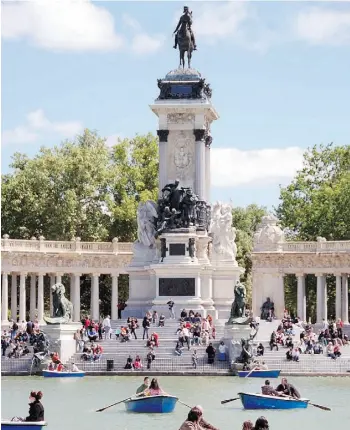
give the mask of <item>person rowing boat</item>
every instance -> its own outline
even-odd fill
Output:
[[[160,387],[156,378],[153,378],[149,387],[148,387],[143,391],[135,395],[138,397],[145,396],[154,396],[163,395],[167,396],[168,394]]]
[[[279,394],[280,395],[292,397],[296,399],[300,399],[300,394],[298,391],[292,384],[288,383],[288,382],[286,378],[282,378],[281,383],[276,388],[276,390]]]
[[[145,390],[149,388],[150,384],[149,377],[145,377],[142,385],[137,388],[136,393],[137,394],[142,394]]]
[[[273,388],[270,384],[270,382],[271,381],[267,380],[265,381],[265,385],[261,387],[261,393],[264,395],[275,396],[279,396],[279,395],[278,391]]]

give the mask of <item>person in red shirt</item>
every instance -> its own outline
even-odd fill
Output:
[[[57,365],[56,371],[61,372],[65,369],[64,368],[61,362]]]

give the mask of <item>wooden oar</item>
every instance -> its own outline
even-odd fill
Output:
[[[192,409],[192,407],[183,402],[178,399],[177,401],[181,404],[191,409]]]
[[[309,404],[315,407],[322,409],[322,410],[331,411],[331,408],[330,408],[320,405],[309,402]]]
[[[225,404],[229,402],[230,402],[240,399],[240,397],[236,397],[238,398],[229,399],[221,401],[221,404]]]
[[[107,406],[103,408],[96,410],[96,412],[101,412],[111,407],[119,404],[131,399],[131,397],[130,397],[128,398],[127,398],[118,402],[115,403]]]
[[[245,377],[245,378],[249,377],[258,366],[255,366]]]

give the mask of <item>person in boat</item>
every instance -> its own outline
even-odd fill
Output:
[[[56,370],[55,369],[55,364],[54,366],[53,362],[49,362],[47,370],[52,371]]]
[[[63,365],[60,361],[56,368],[56,371],[61,372],[63,372],[65,370]]]
[[[142,394],[145,390],[149,388],[150,384],[150,382],[149,377],[145,377],[143,381],[143,384],[138,387],[136,391],[136,394]]]
[[[265,385],[261,387],[261,392],[263,395],[274,396],[279,396],[279,394],[278,390],[276,390],[270,385],[270,381],[268,380],[267,380],[265,381]]]
[[[19,419],[20,421],[31,422],[39,422],[44,421],[44,408],[41,402],[40,401],[44,394],[40,391],[36,392],[31,390],[29,398],[29,416],[23,419],[23,418]]]
[[[269,424],[266,418],[264,417],[259,417],[256,421],[255,425],[253,429],[254,430],[268,430],[269,428]]]
[[[280,394],[278,395],[290,396],[296,399],[298,399],[301,397],[299,392],[298,391],[292,384],[288,383],[287,379],[286,378],[282,378],[281,383],[276,387],[276,391]]]
[[[189,412],[186,420],[181,426],[179,430],[201,430],[202,428],[199,423],[201,416],[200,412],[197,408],[192,408]]]
[[[253,430],[253,425],[252,421],[248,420],[244,422],[242,428],[242,430]]]
[[[153,378],[151,381],[150,386],[144,390],[142,394],[146,396],[169,395],[160,387],[156,378]]]

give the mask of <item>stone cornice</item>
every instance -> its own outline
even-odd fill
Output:
[[[253,253],[252,256],[253,271],[257,272],[266,272],[279,271],[287,274],[290,273],[296,274],[305,273],[330,273],[330,274],[342,272],[343,273],[350,273],[350,252],[346,253],[342,252],[322,253],[266,253]]]

